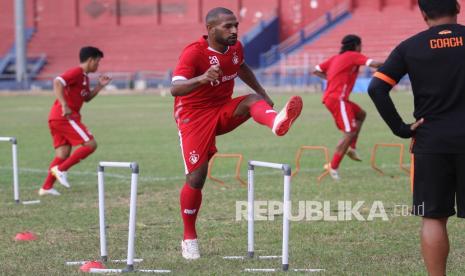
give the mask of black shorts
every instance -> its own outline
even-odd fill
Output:
[[[457,206],[457,216],[461,218],[465,218],[465,154],[414,154],[412,160],[414,169],[412,173],[413,189],[413,214],[429,218],[442,218],[451,216],[456,214],[455,205]]]

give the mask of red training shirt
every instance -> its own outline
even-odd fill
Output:
[[[225,53],[221,53],[209,47],[206,35],[205,36],[184,48],[177,65],[174,71],[172,81],[181,80],[187,80],[202,75],[213,65],[218,64],[223,73],[215,83],[208,83],[197,88],[188,95],[175,97],[175,114],[183,108],[188,109],[206,109],[221,106],[228,102],[233,94],[234,80],[238,75],[239,70],[244,61],[242,44],[238,41],[235,45],[229,46]]]
[[[332,98],[338,100],[348,100],[350,94],[352,90],[359,72],[359,67],[362,65],[370,66],[372,60],[360,53],[355,51],[347,51],[343,53],[333,56],[326,61],[316,66],[316,70],[325,73],[327,77],[327,87],[323,96],[323,102],[328,98]]]
[[[89,83],[89,79],[81,67],[76,67],[67,71],[58,77],[57,78],[64,86],[64,97],[67,104],[72,111],[72,113],[70,116],[71,119],[80,120],[81,116],[80,111],[84,101],[88,98],[90,94]],[[54,103],[49,114],[49,120],[67,120],[67,118],[62,116],[62,107],[60,103],[57,98]]]

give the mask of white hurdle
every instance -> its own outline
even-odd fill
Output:
[[[13,186],[14,200],[16,203],[20,203],[19,194],[19,186],[18,169],[17,148],[17,139],[14,137],[0,137],[0,142],[10,142],[12,146],[12,155],[13,175]]]
[[[104,162],[99,162],[98,171],[99,214],[100,234],[100,250],[102,261],[107,262],[108,260],[108,256],[106,238],[105,207],[105,188],[104,173],[105,167],[128,168],[132,169],[131,178],[130,209],[129,220],[128,243],[127,259],[121,261],[126,261],[127,265],[125,269],[97,269],[93,268],[89,270],[92,273],[116,273],[131,272],[135,271],[139,272],[158,273],[168,273],[172,271],[168,270],[147,270],[149,269],[137,270],[134,269],[134,262],[143,260],[134,259],[135,245],[136,214],[137,200],[137,189],[139,170],[138,164],[134,162]]]
[[[249,161],[248,166],[248,203],[247,207],[248,227],[248,239],[247,258],[254,258],[255,253],[254,250],[254,171],[255,167],[263,167],[282,170],[284,177],[283,213],[282,247],[282,256],[257,256],[258,259],[265,259],[282,258],[282,271],[289,271],[289,229],[290,203],[291,181],[291,167],[287,164],[281,164],[258,161]],[[246,259],[242,256],[225,256],[224,259]],[[247,269],[244,271],[248,272],[255,271],[255,270]],[[269,271],[266,269],[264,270],[256,270],[258,271]],[[270,270],[277,271],[272,269]]]

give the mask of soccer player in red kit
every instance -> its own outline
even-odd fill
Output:
[[[219,7],[209,11],[206,17],[206,24],[208,35],[189,45],[183,51],[173,75],[171,93],[175,97],[174,108],[174,116],[178,127],[181,147],[185,167],[186,181],[180,193],[181,214],[184,224],[184,236],[182,242],[182,256],[187,259],[198,259],[200,256],[195,225],[202,199],[202,189],[206,178],[209,159],[217,152],[215,144],[216,136],[228,133],[252,117],[255,121],[270,128],[275,135],[282,136],[286,134],[294,121],[300,114],[303,105],[301,97],[293,96],[278,114],[273,108],[273,102],[259,83],[250,69],[245,62],[242,45],[237,39],[238,27],[238,20],[230,10]],[[235,77],[238,77],[257,93],[248,95],[232,98]]]
[[[64,186],[68,188],[71,187],[67,180],[66,173],[71,167],[87,157],[97,148],[97,143],[92,135],[81,121],[80,110],[84,102],[92,100],[112,79],[106,75],[99,76],[97,86],[91,91],[89,87],[89,79],[87,74],[98,71],[99,62],[104,55],[98,48],[92,47],[83,47],[79,52],[80,65],[65,72],[54,80],[54,92],[57,98],[54,103],[49,114],[49,126],[55,150],[55,157],[52,161],[49,167],[49,171],[41,189],[39,191],[39,195],[60,195],[60,193],[52,187],[56,178]],[[71,154],[72,146],[80,146]]]
[[[361,161],[356,151],[356,143],[363,123],[366,117],[366,112],[353,102],[348,99],[357,78],[360,66],[364,65],[377,68],[383,64],[376,62],[360,53],[362,47],[361,42],[361,38],[355,35],[348,35],[343,38],[340,53],[330,58],[326,61],[316,66],[314,74],[322,78],[327,80],[327,87],[323,97],[323,103],[333,116],[337,126],[344,134],[343,139],[339,142],[337,146],[331,162],[325,165],[325,169],[329,169],[331,177],[336,180],[339,180],[338,167],[343,158],[346,153],[352,160]]]

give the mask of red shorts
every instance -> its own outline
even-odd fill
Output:
[[[329,98],[324,100],[324,104],[333,116],[333,117],[338,128],[342,131],[347,133],[352,132],[357,130],[356,119],[357,114],[363,111],[358,105],[353,102],[346,100],[341,100]]]
[[[216,136],[230,132],[249,119],[250,115],[238,117],[234,117],[233,114],[239,104],[247,95],[232,99],[224,105],[216,108],[195,110],[182,110],[178,115],[177,122],[178,126],[181,149],[184,161],[185,169],[185,173],[188,174],[196,170],[201,165],[208,161],[217,152],[216,143]]]
[[[74,146],[82,144],[91,140],[94,138],[93,136],[84,124],[83,124],[78,120],[68,119],[70,120],[50,120],[49,123],[50,132],[52,136],[54,149],[63,145],[69,145]]]

